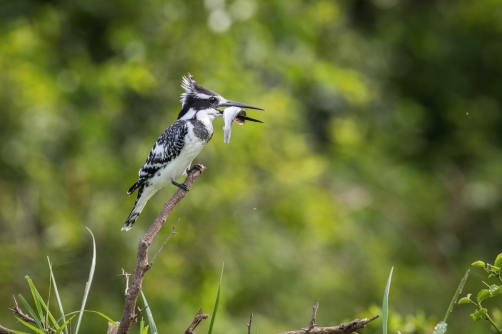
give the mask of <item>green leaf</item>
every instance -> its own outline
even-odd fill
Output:
[[[492,297],[492,295],[489,290],[485,289],[482,289],[478,294],[476,298],[478,302],[481,302],[486,299]]]
[[[37,325],[40,329],[44,329],[44,327],[41,322],[38,318],[34,311],[21,294],[19,294],[18,297],[21,301],[23,305],[24,305],[28,312],[35,321]]]
[[[387,334],[388,328],[388,298],[390,290],[391,280],[393,271],[393,267],[392,267],[389,275],[385,289],[384,294],[382,305],[382,330],[383,334]]]
[[[31,329],[37,333],[42,334],[47,334],[44,331],[38,328],[37,328],[31,324],[27,322],[18,317],[14,317],[25,326]]]
[[[86,302],[90,289],[94,274],[96,263],[96,245],[94,236],[92,232],[89,228],[86,227],[87,231],[88,230],[92,237],[93,243],[93,255],[89,277],[88,281],[86,284],[83,297],[81,309],[75,329],[75,334],[78,334],[78,332],[82,319],[84,312]]]
[[[56,334],[60,334],[63,330],[64,329],[68,330],[67,329],[68,325],[70,322],[74,317],[71,317],[71,318],[64,322],[61,326],[55,333]]]
[[[487,309],[485,308],[480,308],[482,309],[477,309],[474,313],[470,315],[471,317],[474,321],[478,321],[483,319],[485,318],[487,313]]]
[[[114,325],[114,327],[118,328],[118,326],[117,322],[111,319],[111,318],[100,312],[91,310],[84,310],[84,312],[90,313],[94,313],[99,315]],[[68,316],[82,312],[80,311],[75,311],[67,314],[64,316]],[[58,324],[63,318],[63,317],[57,320]]]
[[[37,311],[38,311],[39,319],[42,321],[44,318],[43,312],[41,307],[39,298],[40,296],[33,283],[33,282],[29,276],[25,276],[25,277],[28,282],[35,304]]]
[[[153,315],[150,308],[145,296],[141,290],[141,293],[145,307],[146,307],[145,311],[147,315],[148,321],[151,329],[151,333],[154,334],[158,334],[158,331],[154,320]]]
[[[212,316],[211,319],[209,327],[208,334],[211,334],[216,316],[219,304],[220,297],[220,293],[221,285],[224,269],[224,263],[223,263],[220,277],[220,281],[219,284],[216,298]]]
[[[60,329],[55,319],[49,310],[48,306],[46,304],[38,291],[29,277],[30,276],[25,276],[28,281],[33,296],[34,294],[34,299],[38,299],[39,303],[39,306],[43,307],[43,309],[47,312],[46,314],[47,316],[45,320],[45,325],[48,326],[50,325],[46,322],[48,317],[51,321],[56,330]],[[43,318],[43,314],[42,312],[42,316],[41,320]]]
[[[446,324],[447,319],[452,310],[454,306],[455,302],[462,291],[463,288],[467,280],[468,276],[470,272],[470,269],[468,269],[461,280],[453,297],[448,308],[443,321]],[[469,301],[470,296],[469,294],[467,298]]]
[[[442,334],[446,333],[447,329],[447,323],[443,321],[440,321],[434,328],[434,330],[432,334]]]
[[[498,254],[495,260],[494,265],[495,266],[499,268],[501,268],[502,266],[502,253],[501,253],[499,254]]]
[[[468,304],[470,303],[470,299],[466,297],[461,298],[458,302],[458,304]]]
[[[54,289],[56,296],[60,312],[61,312],[62,318],[64,323],[66,323],[66,321],[62,304],[59,293],[57,287],[55,279],[53,272],[51,263],[49,257],[47,257],[49,266],[52,283],[54,287]],[[68,330],[67,326],[64,326],[65,333],[68,334]]]
[[[482,261],[477,261],[471,264],[471,265],[475,267],[485,267],[485,263]]]

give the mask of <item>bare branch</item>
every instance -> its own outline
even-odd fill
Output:
[[[1,324],[0,327],[0,334],[14,334],[15,332],[15,331],[2,326]]]
[[[108,322],[108,329],[106,333],[107,334],[117,334],[117,332],[118,328],[113,325],[112,323]]]
[[[23,312],[19,307],[16,299],[14,295],[13,296],[15,306],[13,308],[9,308],[11,311],[24,321],[30,323],[36,324],[35,320],[29,316],[23,313]]]
[[[170,239],[173,235],[178,234],[175,231],[178,225],[179,225],[180,219],[178,219],[178,221],[175,226],[172,227],[172,231],[165,241],[161,246],[155,255],[150,263],[150,269],[160,252]]]
[[[202,307],[196,315],[195,315],[194,319],[191,324],[184,333],[185,334],[194,334],[194,332],[193,332],[198,325],[204,320],[208,318],[209,318],[209,314],[204,314],[203,311]]]
[[[319,305],[319,298],[316,303],[312,308],[313,309],[313,313],[312,316],[311,321],[308,328],[304,329],[302,329],[309,333],[316,327],[315,320],[316,322],[316,315]]]
[[[249,323],[247,324],[248,330],[248,334],[252,333],[251,332],[251,326],[253,318],[253,313],[251,313]]]
[[[370,322],[378,318],[380,315],[376,315],[370,318],[356,319],[347,323],[343,323],[337,326],[329,327],[316,327],[311,330],[308,334],[350,334],[359,329],[363,328]],[[305,334],[307,330],[303,329],[291,331],[279,333],[282,334]]]
[[[126,286],[124,294],[126,296],[128,295],[129,285],[129,279],[132,274],[128,273],[122,268],[122,274],[117,275],[120,276],[124,276],[125,278]]]
[[[173,196],[164,206],[162,210],[149,229],[139,242],[138,246],[137,261],[136,267],[132,275],[132,282],[125,300],[123,315],[117,333],[120,334],[127,334],[135,317],[135,310],[137,299],[142,288],[142,284],[145,274],[152,267],[148,260],[148,250],[154,238],[158,233],[169,215],[177,204],[186,196],[187,192],[180,187]],[[190,171],[184,183],[189,189],[206,168],[201,165],[200,170],[195,168]],[[173,234],[174,230],[170,233]]]

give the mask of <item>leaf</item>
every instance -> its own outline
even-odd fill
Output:
[[[480,308],[482,309],[477,309],[474,313],[470,315],[471,317],[474,321],[478,321],[485,318],[487,313],[487,309],[485,308]]]
[[[46,304],[38,291],[29,277],[30,276],[26,276],[27,279],[31,289],[32,293],[35,297],[34,298],[38,299],[40,307],[41,306],[47,312],[47,316],[51,321],[56,330],[58,330],[59,326],[49,310],[48,306]],[[47,319],[45,319],[45,325],[48,326]],[[41,320],[43,318],[43,314],[42,312],[42,316]]]
[[[42,324],[38,318],[34,311],[21,294],[19,294],[18,297],[21,301],[23,305],[24,305],[28,312],[32,317],[35,321],[37,325],[40,329],[42,329],[44,328]]]
[[[477,261],[471,264],[471,265],[475,267],[485,267],[485,263],[482,261]]]
[[[147,315],[148,321],[151,329],[151,333],[154,334],[158,334],[158,331],[154,320],[153,315],[149,306],[148,305],[146,298],[142,291],[141,292],[141,293],[145,307],[146,307],[145,311]]]
[[[117,322],[111,319],[111,318],[100,312],[91,310],[84,310],[84,312],[90,313],[94,313],[99,315],[114,325],[114,327],[118,328],[118,326]],[[73,311],[75,312],[71,312],[63,316],[68,316],[82,312],[80,311]],[[57,320],[58,324],[63,318],[63,317]]]
[[[388,296],[389,296],[391,280],[393,271],[393,267],[392,267],[389,275],[384,294],[382,305],[382,330],[383,334],[387,334],[388,328]]]
[[[70,322],[74,317],[71,317],[71,318],[64,322],[61,326],[54,334],[60,334],[63,330],[64,329],[68,330],[67,329],[67,327]]]
[[[38,291],[36,289],[31,278],[27,275],[25,277],[28,282],[32,296],[34,300],[36,308],[38,312],[39,318],[40,320],[44,319],[44,317],[42,309],[40,303]]]
[[[470,272],[470,269],[468,269],[461,280],[453,297],[448,308],[444,318],[443,321],[446,324],[447,319],[453,308],[456,300],[462,291],[463,288],[467,280],[468,276]],[[467,298],[469,301],[470,296],[469,294]]]
[[[447,329],[447,323],[443,321],[440,321],[434,328],[434,330],[432,334],[442,334],[446,333]]]
[[[476,298],[478,302],[481,302],[486,299],[492,297],[492,295],[489,290],[485,289],[482,289],[478,294]]]
[[[470,303],[470,299],[466,297],[461,298],[458,302],[458,304],[468,304]]]
[[[502,266],[502,253],[501,253],[499,254],[498,254],[495,260],[494,265],[495,266],[499,268],[501,268]]]
[[[47,334],[44,331],[38,328],[37,328],[31,324],[27,322],[18,317],[14,317],[25,326],[31,329],[37,333],[42,334]]]
[[[90,289],[92,281],[94,274],[96,263],[96,245],[94,236],[92,232],[89,228],[86,227],[87,231],[88,230],[92,237],[93,243],[93,255],[89,277],[88,282],[86,283],[81,309],[75,329],[75,334],[78,334],[78,332],[84,312],[86,302]]]
[[[220,291],[221,285],[224,269],[224,262],[223,262],[218,289],[214,307],[213,312],[210,323],[209,327],[208,334],[211,334],[216,316],[219,304],[220,296]]]
[[[51,263],[49,257],[47,257],[50,271],[52,283],[53,283],[54,289],[56,296],[60,312],[61,312],[62,316],[63,322],[66,323],[66,321],[62,304],[59,293],[57,287],[55,279],[53,272]],[[64,326],[65,333],[68,334],[68,330],[67,326]]]

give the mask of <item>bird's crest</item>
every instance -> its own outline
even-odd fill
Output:
[[[208,89],[198,85],[193,76],[189,72],[187,76],[183,76],[181,86],[185,91],[181,96],[182,107],[184,107],[189,98],[196,99],[207,99],[211,96],[220,95]]]

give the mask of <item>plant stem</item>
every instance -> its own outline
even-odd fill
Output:
[[[496,324],[494,322],[487,313],[485,319],[489,321],[494,328],[496,329],[497,333],[502,333],[502,330],[498,328]]]

